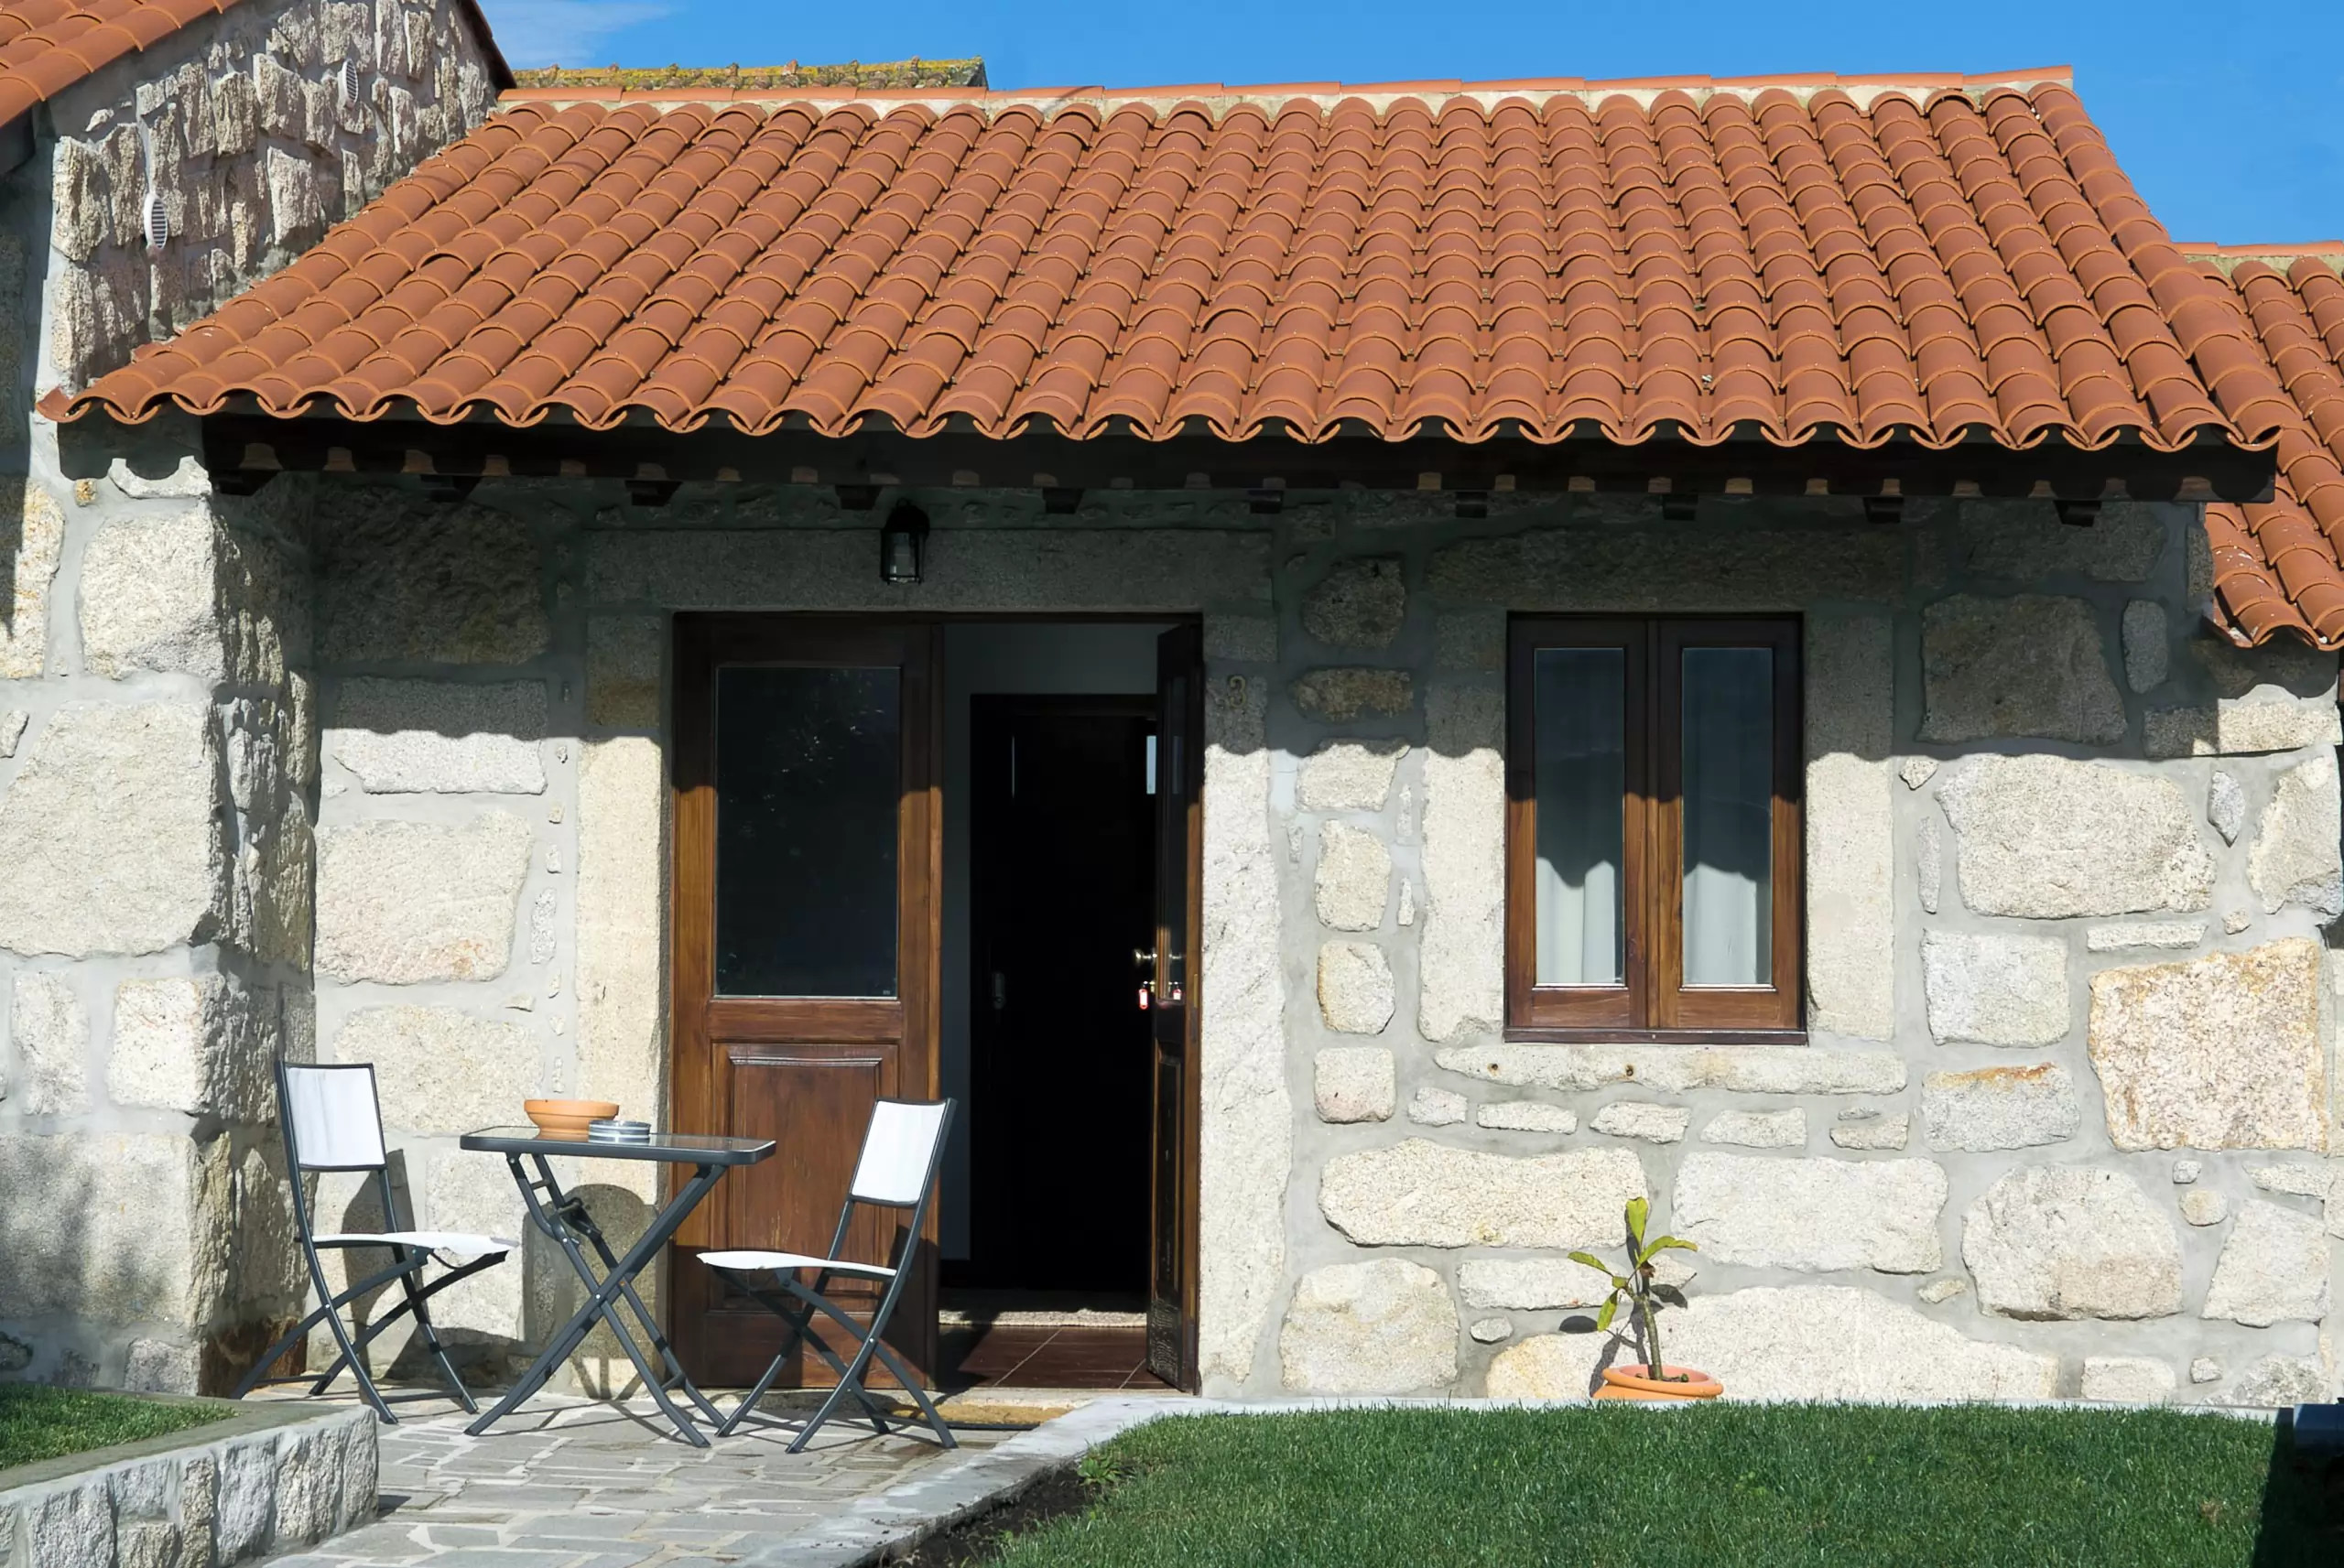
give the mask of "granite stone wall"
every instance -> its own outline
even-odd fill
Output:
[[[133,432],[54,427],[31,410],[49,388],[74,389],[224,302],[485,115],[491,92],[480,41],[448,0],[255,0],[182,28],[59,93],[37,114],[35,157],[0,180],[0,984],[8,1015],[0,1089],[0,1376],[185,1390],[225,1389],[299,1302],[267,1065],[312,1051],[312,840],[317,783],[310,633],[309,485],[290,480],[246,501],[212,494],[192,422],[167,417]],[[148,191],[162,198],[169,237],[151,248],[143,226]]]
[[[1211,1391],[1579,1393],[1604,1346],[1564,1326],[1597,1298],[1568,1249],[1609,1244],[1626,1197],[1651,1195],[1662,1223],[1699,1241],[1673,1351],[1749,1393],[2279,1401],[2332,1390],[2334,1001],[2326,930],[2344,906],[2338,818],[2336,659],[2289,645],[2244,654],[2202,624],[2208,568],[2194,507],[2112,503],[2091,527],[2062,526],[2047,503],[1914,500],[1898,526],[1869,525],[1852,502],[1709,501],[1686,523],[1637,498],[1492,496],[1488,518],[1460,521],[1438,496],[1291,493],[1270,517],[1233,495],[1108,492],[1058,517],[1029,492],[932,492],[928,581],[905,589],[877,580],[874,523],[811,486],[688,485],[665,507],[635,507],[604,483],[492,480],[449,505],[408,481],[277,481],[312,518],[305,562],[317,717],[314,1032],[320,1056],[377,1062],[404,1177],[426,1223],[515,1232],[518,1203],[500,1162],[457,1153],[452,1137],[538,1092],[594,1095],[664,1119],[668,618],[678,610],[1202,612],[1208,654],[1201,1328]],[[1508,613],[1667,611],[1798,614],[1805,649],[1806,1046],[1509,1044],[1503,1036],[1503,648]],[[523,1351],[567,1306],[535,1249],[445,1314],[480,1356]],[[594,1172],[595,1201],[623,1235],[650,1195]],[[22,1044],[71,1011],[34,990],[7,1070],[26,1082]]]

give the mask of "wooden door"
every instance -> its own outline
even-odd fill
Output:
[[[705,1248],[780,1249],[821,1255],[829,1247],[874,1100],[936,1095],[939,870],[938,637],[932,626],[805,617],[710,615],[678,617],[673,888],[673,1122],[678,1131],[774,1138],[776,1157],[729,1174],[679,1235],[669,1269],[672,1336],[694,1378],[711,1386],[747,1384],[771,1361],[782,1330],[776,1320],[695,1261]],[[914,1366],[933,1374],[934,1209],[887,1337]],[[850,1256],[884,1261],[898,1240],[894,1212],[864,1210],[847,1243]],[[801,1356],[800,1382],[828,1381],[819,1359]],[[842,1281],[834,1292],[843,1303],[860,1300]]]
[[[1199,1063],[1198,1056],[1203,760],[1203,666],[1200,626],[1188,625],[1166,633],[1158,639],[1156,781],[1157,824],[1154,973],[1149,988],[1153,1081],[1150,1282],[1147,1319],[1149,1368],[1168,1383],[1192,1391],[1198,1385],[1196,1323]]]

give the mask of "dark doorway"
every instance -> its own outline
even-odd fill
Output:
[[[1149,1286],[1151,1037],[1138,957],[1154,946],[1156,820],[1151,766],[1156,701],[1150,697],[979,696],[971,700],[971,1257],[947,1266],[954,1288],[1049,1293],[1071,1303],[1136,1305]]]

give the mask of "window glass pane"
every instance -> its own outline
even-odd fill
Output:
[[[895,668],[807,668],[726,666],[716,674],[716,990],[721,996],[894,997],[896,993],[898,808],[901,790],[899,671]]]
[[[1687,986],[1763,986],[1772,981],[1772,905],[1773,653],[1768,648],[1700,647],[1682,651],[1683,982]]]
[[[1536,984],[1557,986],[1617,985],[1624,979],[1623,859],[1625,764],[1624,695],[1625,653],[1618,648],[1554,648],[1536,651],[1535,684],[1535,758],[1537,954]]]

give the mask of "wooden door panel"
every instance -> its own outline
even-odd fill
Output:
[[[1201,904],[1204,673],[1200,628],[1190,624],[1165,633],[1158,639],[1157,839],[1156,959],[1150,992],[1154,1106],[1149,1299],[1147,1312],[1148,1365],[1157,1376],[1181,1389],[1197,1388],[1198,1143],[1199,983],[1201,972]]]
[[[937,1093],[940,710],[934,697],[939,639],[933,626],[828,617],[703,615],[677,617],[672,1116],[676,1130],[773,1138],[774,1159],[729,1174],[684,1234],[670,1264],[672,1336],[687,1365],[704,1383],[745,1383],[762,1372],[780,1338],[780,1325],[688,1256],[700,1248],[779,1249],[820,1256],[828,1249],[875,1098],[928,1098]],[[887,1337],[916,1367],[933,1365],[933,1209]],[[900,1216],[864,1210],[845,1244],[847,1256],[874,1262],[891,1258]],[[846,1305],[863,1292],[843,1282],[833,1292]]]

